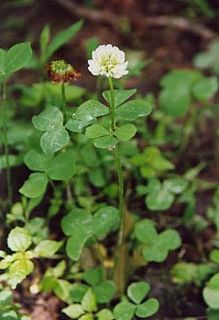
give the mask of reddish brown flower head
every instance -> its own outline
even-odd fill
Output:
[[[51,61],[47,66],[46,64],[46,69],[49,79],[54,83],[64,83],[69,81],[76,80],[81,74],[74,69],[71,65],[67,63],[63,60],[54,60],[56,61]]]

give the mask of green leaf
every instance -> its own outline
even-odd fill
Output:
[[[122,90],[114,89],[115,104],[116,108],[135,94],[137,90],[135,89],[126,90]],[[109,106],[111,103],[111,97],[110,90],[106,90],[108,91],[104,91],[103,94],[104,99],[108,102]]]
[[[18,316],[17,312],[13,311],[15,310],[9,310],[11,311],[4,310],[6,311],[1,312],[2,320],[17,320],[19,319]],[[30,320],[29,318],[27,319],[23,319],[26,320]]]
[[[164,109],[165,113],[175,118],[184,116],[190,107],[191,99],[190,95],[186,87],[185,89],[180,87],[179,89],[174,92],[171,90],[166,89],[162,91],[159,98],[160,106]]]
[[[51,57],[53,54],[55,52],[62,46],[75,36],[77,32],[81,29],[83,22],[81,19],[80,21],[79,21],[75,23],[71,26],[63,31],[58,33],[53,39],[50,43],[47,48],[46,55],[47,59]]]
[[[65,234],[65,235],[69,236],[73,234],[75,230],[73,229],[80,229],[81,227],[85,227],[85,230],[91,230],[92,228],[91,224],[92,220],[92,216],[86,211],[82,209],[76,208],[74,208],[62,219],[61,224],[62,229]]]
[[[34,267],[33,263],[29,260],[24,258],[20,260],[18,260],[12,263],[9,269],[9,279],[8,281],[12,288],[15,289],[17,285],[18,284],[20,283],[33,271]]]
[[[47,176],[43,173],[32,173],[19,190],[20,193],[29,198],[36,198],[42,195],[43,195],[46,190],[48,182],[48,180]]]
[[[103,269],[99,267],[95,268],[94,268],[86,270],[83,275],[83,279],[89,284],[92,286],[94,286],[101,282],[103,279]]]
[[[62,97],[60,93],[61,91],[61,85],[60,83],[56,84],[49,82],[45,82],[43,87],[45,98],[50,99],[56,103],[54,104],[59,106],[62,105]],[[65,86],[65,90],[66,102],[70,102],[69,103],[79,99],[86,93],[86,90],[83,88],[75,85],[69,84],[71,83],[66,83]]]
[[[145,149],[143,155],[143,163],[145,163],[152,166],[156,170],[161,172],[166,171],[173,169],[174,169],[174,165],[162,155],[159,149],[153,146],[152,146]]]
[[[180,247],[181,245],[181,239],[178,232],[176,230],[172,229],[168,229],[159,234],[159,239],[158,239],[162,246],[167,250],[174,250]]]
[[[174,69],[175,70],[171,71],[167,74],[161,79],[161,84],[164,88],[168,88],[173,90],[180,87],[188,90],[195,82],[200,80],[202,78],[202,74],[198,71],[194,70],[190,70]]]
[[[115,134],[115,135],[119,141],[127,141],[131,139],[136,133],[137,129],[136,128],[133,124],[124,124],[124,125],[116,129]]]
[[[98,101],[94,100],[88,100],[82,104],[78,107],[76,111],[73,115],[73,119],[76,119],[82,121],[91,121],[97,118],[98,117],[105,115],[109,113],[109,108],[107,107],[103,104]]]
[[[75,283],[72,285],[71,292],[71,297],[74,302],[81,302],[82,299],[88,288],[88,286],[80,283]]]
[[[150,287],[148,283],[144,282],[136,282],[129,285],[127,293],[128,293],[128,297],[136,304],[140,304],[145,297],[148,293],[150,289]]]
[[[107,206],[107,207],[100,208],[95,214],[93,217],[92,222],[92,229],[93,233],[97,238],[101,240],[113,229],[117,228],[119,224],[120,218],[118,209],[111,206]]]
[[[208,284],[207,284],[209,288],[219,290],[219,273],[217,273],[209,280]]]
[[[142,220],[136,223],[135,225],[134,232],[137,239],[145,244],[149,244],[158,240],[158,234],[155,227],[153,222],[150,220],[146,219],[142,219]]]
[[[0,303],[1,307],[3,305],[8,305],[13,303],[13,296],[11,291],[8,290],[10,289],[5,289],[4,291],[0,291]]]
[[[163,86],[163,90],[161,92],[159,99],[161,108],[163,108],[165,112],[169,115],[173,117],[181,117],[185,115],[189,108],[191,101],[191,94],[192,86],[198,81],[203,78],[200,72],[191,70],[173,70],[163,77],[161,81],[161,85]]]
[[[66,124],[65,127],[72,132],[76,132],[79,133],[83,130],[82,129],[88,126],[94,122],[94,120],[88,121],[82,121],[75,119],[69,119]]]
[[[4,49],[0,49],[0,76],[4,75],[5,73],[5,63],[6,51]]]
[[[12,167],[18,165],[19,163],[18,157],[14,155],[10,155],[9,153],[8,157],[9,167]],[[0,170],[3,169],[7,168],[7,163],[6,156],[4,155],[0,155]]]
[[[116,288],[114,282],[109,280],[106,280],[93,287],[93,290],[96,296],[98,304],[99,303],[109,303],[112,299],[116,291]]]
[[[98,187],[104,187],[106,184],[106,179],[104,171],[103,172],[102,168],[98,167],[96,168],[91,168],[93,169],[88,172],[90,182],[95,186]]]
[[[60,150],[66,146],[67,146],[70,140],[68,132],[63,128],[65,127],[54,127],[54,128],[50,130],[45,132],[41,137],[40,142],[41,147],[44,153],[48,154],[46,155],[51,155]]]
[[[89,312],[93,312],[97,310],[97,304],[96,297],[92,289],[89,288],[83,297],[82,302],[81,300],[81,304],[83,308],[83,309]]]
[[[62,181],[66,181],[73,177],[76,171],[75,154],[76,153],[72,150],[68,150],[65,152],[61,153],[54,158],[47,162],[46,167],[45,165],[45,170],[50,179],[55,180]]]
[[[78,319],[80,320],[94,320],[94,315],[90,313],[88,315],[88,313],[84,315],[83,315]]]
[[[74,228],[74,234],[68,239],[66,247],[66,251],[68,256],[74,261],[78,261],[80,257],[81,253],[82,250],[87,240],[91,237],[91,233],[89,229],[89,227],[87,231],[83,226],[80,230],[80,228],[78,229]]]
[[[40,35],[40,44],[41,56],[42,54],[41,59],[44,54],[45,54],[46,50],[47,47],[50,39],[50,26],[47,24],[46,24],[43,29]],[[45,62],[47,61],[42,61]]]
[[[56,127],[62,126],[63,124],[63,115],[61,111],[60,111],[58,107],[48,107],[38,115],[34,116],[33,115],[32,121],[35,128],[40,131],[45,131],[54,129]]]
[[[110,149],[114,148],[117,143],[117,140],[112,136],[106,136],[102,137],[99,138],[95,139],[94,139],[93,143],[96,148],[105,149]]]
[[[66,307],[67,308],[62,309],[62,312],[68,316],[69,318],[74,319],[78,319],[83,313],[84,315],[84,312],[83,307],[79,304],[72,304]]]
[[[219,264],[219,249],[213,249],[210,253],[210,260],[214,262],[215,263]]]
[[[8,246],[12,251],[17,252],[21,251],[23,252],[27,250],[31,244],[32,242],[31,237],[29,233],[26,229],[19,227],[15,227],[15,228],[11,230],[8,236],[7,242]]]
[[[68,256],[76,262],[79,258],[82,250],[86,242],[91,236],[95,236],[99,238],[105,237],[108,232],[117,225],[118,217],[118,210],[112,207],[108,207],[98,210],[94,216],[92,216],[83,210],[77,209],[73,209],[67,216],[62,219],[62,229],[66,235],[71,235],[67,242],[67,246],[66,248]]]
[[[194,85],[193,89],[193,93],[196,99],[198,100],[205,101],[213,97],[216,93],[218,89],[218,82],[217,77],[213,77],[209,78],[206,78],[202,79]]]
[[[9,74],[17,71],[21,69],[27,65],[32,55],[32,51],[30,42],[22,42],[24,43],[20,43],[16,44],[9,49],[6,53],[5,58],[5,70],[6,74]]]
[[[38,256],[44,257],[47,258],[51,257],[59,250],[63,243],[62,241],[46,240],[44,240],[39,243],[34,250],[34,253]]]
[[[87,137],[92,139],[97,138],[104,136],[110,135],[110,133],[107,129],[102,126],[98,124],[94,124],[92,125],[87,128],[86,129],[85,134]]]
[[[150,114],[152,110],[152,106],[150,102],[145,100],[135,99],[137,100],[133,100],[124,104],[117,109],[116,112],[117,117],[123,119],[123,120],[132,121],[140,117],[146,116]]]
[[[30,170],[37,171],[45,171],[46,168],[50,162],[51,158],[51,156],[41,153],[38,152],[34,149],[32,149],[28,151],[24,158],[24,162]]]
[[[160,242],[158,241],[146,246],[143,246],[142,250],[142,254],[145,261],[148,262],[155,262],[159,263],[164,262],[168,255],[168,250],[164,248]]]
[[[159,303],[157,299],[151,298],[144,303],[138,306],[137,305],[136,314],[139,318],[145,318],[149,317],[153,315],[158,311],[159,307]]]
[[[170,191],[176,194],[180,194],[181,193],[187,188],[188,184],[188,180],[182,177],[173,177],[175,178],[166,179],[164,182],[164,187],[165,189]]]
[[[193,263],[181,262],[179,262],[174,265],[171,270],[171,274],[174,282],[175,283],[182,285],[189,284],[195,280],[197,273],[197,265]]]
[[[114,317],[111,311],[107,309],[104,309],[100,311],[95,315],[97,316],[97,320],[113,320],[114,318]]]
[[[135,313],[136,307],[135,305],[129,302],[122,302],[118,304],[117,304],[115,308],[114,307],[114,311],[115,319],[118,320],[131,320],[133,317]]]
[[[208,287],[205,287],[203,291],[203,296],[206,303],[210,308],[218,310],[219,308],[219,290],[217,289],[212,289]]]
[[[218,320],[219,318],[219,310],[208,309],[207,312],[207,320]]]
[[[72,288],[72,284],[65,280],[61,279],[57,279],[53,288],[53,290],[56,296],[61,300],[69,304],[70,302],[71,304],[72,300],[70,296]]]
[[[149,209],[153,211],[163,211],[169,209],[173,203],[175,199],[174,195],[170,192],[169,191],[164,189],[165,188],[161,188],[159,191],[150,193],[148,195],[146,198],[146,204]]]

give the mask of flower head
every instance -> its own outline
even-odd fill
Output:
[[[128,73],[127,67],[128,63],[125,59],[125,53],[122,51],[117,47],[110,44],[106,45],[100,45],[97,49],[92,52],[92,59],[88,60],[89,67],[88,68],[91,73],[96,76],[101,75],[102,75],[107,77],[120,78]]]
[[[57,60],[50,62],[46,67],[46,68],[48,75],[48,76],[52,82],[57,83],[64,83],[72,80],[76,80],[80,75],[80,73],[76,71],[75,70],[71,65],[67,63],[63,60]]]

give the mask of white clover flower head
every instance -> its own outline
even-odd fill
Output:
[[[106,45],[100,45],[97,49],[92,52],[92,59],[88,60],[89,67],[88,68],[91,73],[96,76],[102,75],[108,77],[110,77],[118,79],[127,74],[128,74],[128,70],[127,69],[128,63],[125,59],[125,53],[122,51],[117,47],[110,44]]]

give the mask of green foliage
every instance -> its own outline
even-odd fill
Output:
[[[82,21],[79,21],[77,22],[68,28],[63,31],[58,33],[52,40],[48,45],[46,51],[46,60],[47,60],[62,46],[75,36],[77,33],[81,28],[83,23]]]
[[[219,188],[217,188],[214,194],[212,199],[212,203],[208,208],[207,213],[208,217],[215,225],[218,231],[219,231]]]
[[[46,81],[42,83],[36,83],[30,86],[20,85],[16,88],[21,94],[19,101],[24,107],[29,109],[31,108],[35,109],[45,104],[55,106],[63,104],[60,95],[61,88],[60,84],[54,84]],[[66,83],[65,86],[66,102],[69,103],[75,102],[75,100],[79,100],[85,93],[85,89],[78,86]]]
[[[29,198],[36,198],[42,195],[43,195],[46,190],[48,182],[48,180],[47,176],[43,173],[33,173],[29,176],[28,180],[26,180],[24,184],[19,190],[19,192]]]
[[[151,146],[144,149],[143,153],[139,153],[133,156],[131,160],[132,164],[136,166],[140,167],[140,171],[142,176],[146,178],[150,178],[155,177],[167,171],[172,170],[174,169],[174,165],[162,155],[160,151],[157,147]]]
[[[190,284],[191,283],[195,283],[198,287],[202,284],[204,280],[206,280],[209,275],[213,274],[215,270],[215,267],[207,263],[198,264],[186,262],[178,262],[172,267],[171,272],[172,278],[175,283],[182,285]]]
[[[157,299],[153,298],[148,299],[144,303],[143,301],[148,292],[149,292],[150,288],[149,284],[145,282],[135,282],[137,283],[132,283],[128,288],[127,294],[130,299],[132,302],[127,301],[121,302],[115,306],[114,311],[115,319],[122,320],[129,320],[133,319],[134,314],[135,315],[140,318],[147,318],[153,315],[158,311],[159,307],[159,303]]]
[[[0,287],[0,318],[27,320],[21,316],[7,286],[15,288],[34,271],[34,266],[43,264],[38,259],[52,259],[51,263],[45,263],[45,273],[41,280],[37,270],[29,289],[31,293],[50,292],[67,305],[61,310],[69,319],[90,320],[124,320],[145,319],[155,315],[159,308],[158,300],[147,296],[150,290],[149,283],[141,281],[129,284],[131,279],[136,279],[135,270],[152,262],[163,263],[170,253],[181,246],[181,239],[178,230],[190,231],[202,241],[204,228],[208,227],[211,235],[205,249],[210,250],[209,259],[199,263],[177,260],[171,271],[172,281],[179,285],[195,285],[199,287],[212,276],[203,291],[204,300],[209,308],[207,312],[208,320],[216,320],[218,316],[219,287],[218,269],[219,261],[218,238],[214,239],[214,231],[211,222],[219,229],[219,204],[216,183],[198,176],[202,169],[209,167],[199,159],[207,159],[206,154],[194,155],[187,159],[187,148],[191,145],[196,153],[201,143],[193,143],[202,135],[207,124],[214,120],[211,103],[218,88],[218,79],[213,76],[206,77],[198,70],[175,70],[171,71],[161,79],[161,90],[159,94],[136,95],[136,89],[124,89],[125,82],[109,78],[109,89],[100,94],[101,87],[107,88],[104,79],[98,79],[98,92],[89,92],[83,88],[65,83],[65,98],[62,84],[55,84],[44,81],[40,83],[12,85],[7,91],[11,95],[6,104],[10,107],[0,122],[0,127],[5,129],[8,153],[0,156],[0,171],[25,164],[31,172],[19,190],[21,197],[9,206],[6,199],[1,199],[2,221],[5,217],[9,231],[7,242],[10,253],[0,250],[0,268],[2,272],[0,279],[4,286]],[[7,50],[0,49],[0,80],[5,81],[15,72],[25,67],[42,67],[56,51],[73,38],[81,28],[83,22],[79,21],[51,39],[50,27],[46,24],[40,35],[40,57],[31,57],[32,51],[29,42],[17,44]],[[200,216],[196,211],[196,191],[200,197],[207,189],[213,196],[205,215]],[[136,53],[128,77],[137,76],[145,64],[141,56]],[[97,46],[98,40],[94,38],[85,43],[87,55],[91,56],[91,50]],[[205,63],[210,68],[217,59],[205,54]],[[157,223],[144,217],[151,217],[158,211],[166,211],[164,216],[154,217]],[[59,234],[60,239],[56,242],[56,234],[49,237],[50,226]],[[151,113],[158,100],[158,105],[148,122],[144,118]],[[15,186],[18,171],[12,171],[12,180]],[[196,167],[191,167],[190,161],[197,163]],[[59,220],[64,235],[59,232]],[[177,225],[177,231],[168,226]],[[25,290],[30,281],[26,279]],[[1,135],[0,142],[6,139]],[[127,288],[127,297],[123,294]]]
[[[116,109],[116,115],[119,120],[121,119],[124,120],[129,121],[133,121],[137,119],[138,118],[147,116],[150,114],[152,110],[152,106],[149,102],[149,101],[137,99],[125,103],[120,106]]]
[[[0,76],[6,78],[10,76],[13,73],[25,67],[28,63],[32,55],[32,50],[29,42],[22,42],[24,43],[20,43],[16,44],[7,50],[0,49]]]
[[[140,243],[140,247],[139,248],[141,252],[143,258],[145,262],[163,262],[167,257],[170,251],[175,250],[181,246],[181,240],[178,232],[173,229],[168,229],[158,234],[152,221],[147,219],[143,219],[136,223],[134,231],[135,236]]]
[[[219,297],[219,273],[217,273],[208,281],[207,285],[204,289],[203,291],[203,295],[204,299],[208,306],[212,309],[219,309],[219,303],[218,305]]]
[[[31,244],[31,237],[26,229],[20,228],[21,227],[16,227],[10,232],[7,240],[8,246],[12,251],[17,252],[19,251],[23,252],[27,250]]]
[[[195,66],[202,69],[208,69],[212,70],[215,74],[218,74],[219,72],[219,61],[218,57],[219,47],[219,41],[217,40],[215,40],[211,43],[210,44],[208,50],[205,52],[198,53],[195,57],[194,62]]]
[[[10,320],[29,320],[31,319],[27,316],[20,313],[19,309],[21,309],[20,305],[19,304],[14,302],[12,291],[7,288],[3,289],[1,285],[0,290],[0,315],[1,319]]]
[[[181,70],[173,70],[162,78],[161,83],[163,89],[160,94],[160,105],[164,110],[167,114],[175,118],[184,116],[188,111],[190,106],[193,102],[194,98],[199,101],[204,101],[213,97],[218,89],[218,80],[214,77],[208,78],[204,78],[201,73],[197,71]]]
[[[120,90],[116,89],[114,90],[115,100],[115,104],[116,108],[118,107],[125,102],[135,94],[137,90],[136,89],[124,90]],[[103,92],[103,96],[104,98],[107,102],[109,104],[111,103],[111,99],[110,90],[108,90]]]
[[[72,260],[76,261],[80,258],[81,252],[87,241],[89,239],[93,237],[99,240],[104,239],[111,230],[115,229],[118,225],[119,219],[118,210],[113,207],[104,207],[96,211],[94,215],[93,215],[86,211],[81,209],[76,208],[72,210],[69,214],[62,219],[62,228],[65,234],[70,237],[67,242],[66,250],[67,254]]]
[[[15,289],[17,285],[23,281],[28,275],[32,273],[34,269],[34,265],[31,259],[38,257],[52,257],[59,249],[63,242],[57,242],[52,240],[48,240],[42,241],[36,246],[34,250],[28,250],[32,243],[32,239],[30,234],[26,228],[16,227],[10,231],[7,241],[8,246],[14,253],[10,255],[6,255],[6,253],[2,251],[2,259],[0,262],[0,269],[6,270],[7,268],[6,279],[9,285],[14,289]]]
[[[68,144],[70,140],[67,132],[63,125],[63,115],[59,108],[55,107],[48,107],[42,112],[38,115],[32,118],[33,124],[37,130],[42,131],[47,131],[41,136],[40,143],[41,147],[45,154],[51,155],[60,150]]]

